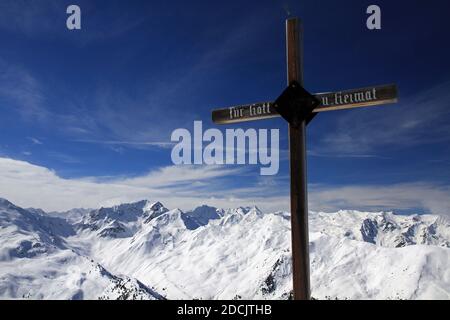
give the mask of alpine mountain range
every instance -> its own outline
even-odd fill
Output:
[[[262,213],[257,207],[243,207],[231,209],[220,209],[204,205],[185,212],[178,209],[168,209],[160,202],[147,200],[98,209],[75,209],[65,212],[45,212],[39,209],[21,208],[4,199],[0,199],[0,298],[7,299],[290,299],[292,294],[290,243],[290,214],[285,212]],[[334,213],[310,212],[310,250],[312,297],[316,299],[450,299],[450,223],[447,217],[435,215],[400,215],[390,212],[366,212],[343,210]]]

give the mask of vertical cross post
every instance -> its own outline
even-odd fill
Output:
[[[293,276],[294,300],[310,300],[310,280],[308,218],[307,177],[306,148],[306,119],[297,127],[289,125],[290,174],[291,222],[292,244]],[[286,20],[286,40],[288,85],[293,81],[298,81],[303,87],[303,33],[301,21],[296,18]]]

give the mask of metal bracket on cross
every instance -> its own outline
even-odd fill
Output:
[[[313,110],[322,103],[313,95],[307,91],[296,81],[292,81],[289,85],[276,100],[273,105],[275,109],[291,126],[298,127],[302,121],[304,121],[311,117]]]

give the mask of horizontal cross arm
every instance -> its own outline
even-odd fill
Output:
[[[398,90],[395,84],[376,86],[332,92],[314,94],[315,97],[321,101],[321,104],[314,109],[314,113],[352,108],[382,105],[397,102],[397,98]],[[215,124],[225,124],[236,123],[280,117],[272,102],[261,102],[252,104],[235,106],[212,111],[212,119]],[[306,120],[309,122],[314,117],[312,116]]]

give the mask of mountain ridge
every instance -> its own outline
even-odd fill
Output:
[[[288,299],[291,294],[290,219],[287,212],[263,213],[256,207],[244,207],[232,209],[221,209],[204,205],[185,212],[179,209],[168,209],[160,202],[147,200],[90,210],[78,209],[75,216],[63,212],[60,217],[35,209],[21,209],[5,199],[0,199],[0,237],[3,241],[0,247],[0,297],[19,298],[44,298],[56,297],[55,287],[45,278],[45,270],[54,270],[56,282],[63,281],[65,289],[59,293],[61,298],[98,299],[108,298],[181,299]],[[450,298],[450,222],[443,217],[428,215],[401,216],[386,212],[366,212],[342,210],[335,213],[310,212],[310,244],[313,297],[320,299],[407,299]],[[32,274],[33,282],[40,285],[34,290],[26,280],[14,282],[22,277],[14,268],[27,260],[25,269]],[[112,282],[124,291],[120,293],[110,291]],[[100,283],[97,290],[82,283]],[[107,273],[93,272],[97,265]],[[74,283],[62,280],[75,278]],[[67,270],[77,270],[68,274]]]

